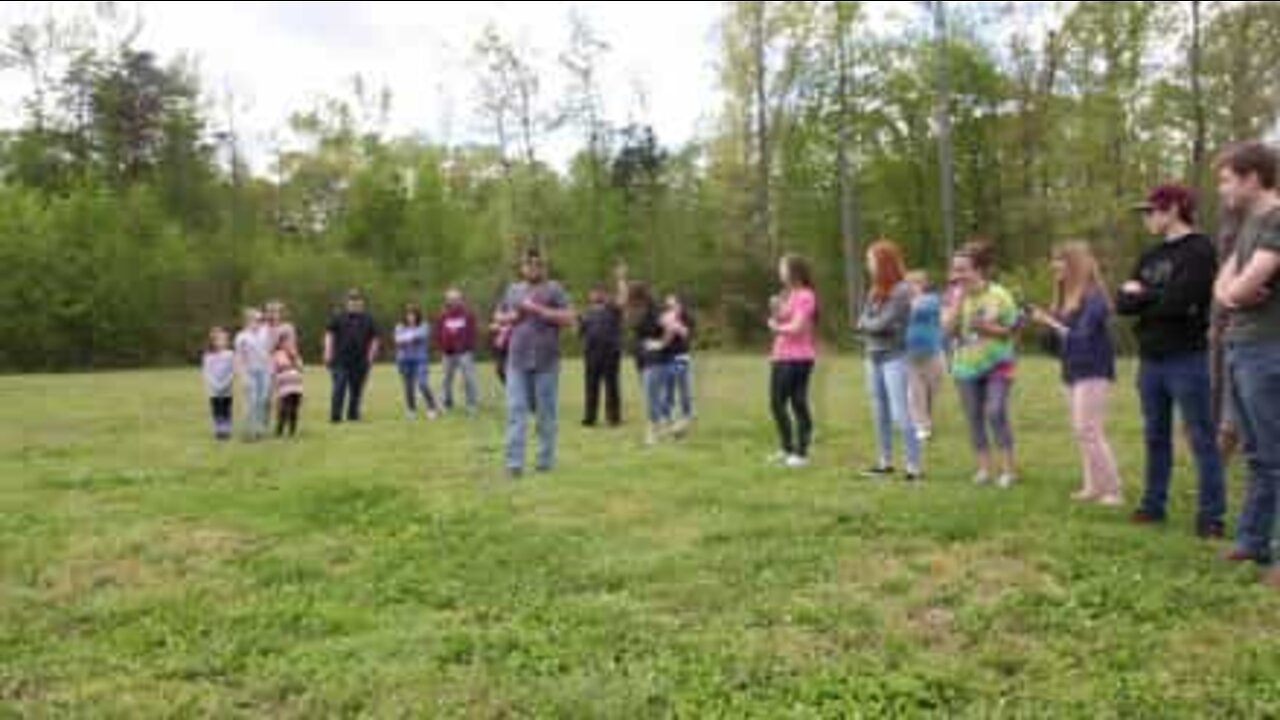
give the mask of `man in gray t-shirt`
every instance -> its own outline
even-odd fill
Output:
[[[1230,315],[1225,337],[1228,347],[1227,364],[1235,416],[1239,426],[1250,472],[1248,489],[1240,520],[1236,546],[1226,557],[1233,562],[1254,562],[1268,568],[1266,583],[1280,589],[1280,567],[1274,566],[1274,528],[1280,500],[1280,286],[1280,194],[1276,193],[1280,172],[1280,158],[1274,150],[1257,142],[1230,147],[1218,162],[1219,184],[1224,206],[1245,218],[1234,253],[1223,268],[1215,287],[1215,297]]]
[[[523,473],[528,417],[536,408],[538,443],[537,470],[548,473],[555,465],[558,414],[559,344],[560,329],[574,324],[575,316],[563,288],[547,278],[545,264],[539,252],[530,249],[522,259],[522,281],[512,285],[506,292],[498,320],[512,326],[507,362],[507,395],[506,468],[513,478]]]
[[[1262,290],[1256,304],[1240,305],[1232,310],[1229,324],[1225,332],[1225,339],[1229,345],[1259,343],[1280,343],[1280,293],[1276,292],[1277,279],[1273,274],[1270,279],[1262,281]],[[1237,237],[1233,257],[1242,272],[1249,268],[1255,259],[1266,262],[1262,257],[1268,254],[1280,256],[1280,206],[1262,210],[1249,218]]]

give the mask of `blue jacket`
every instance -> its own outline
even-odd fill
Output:
[[[1111,312],[1108,302],[1100,292],[1095,291],[1086,295],[1079,309],[1068,317],[1058,319],[1069,329],[1067,335],[1060,340],[1060,352],[1063,379],[1069,385],[1080,381],[1101,379],[1114,380],[1116,375],[1115,366],[1115,353],[1109,327]]]
[[[937,293],[928,293],[913,302],[906,337],[906,343],[908,354],[913,357],[932,357],[941,353],[944,348],[941,321],[941,299]]]

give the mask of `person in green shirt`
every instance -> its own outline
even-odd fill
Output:
[[[999,488],[1008,489],[1016,483],[1016,466],[1013,436],[1009,420],[1008,407],[1016,367],[1015,336],[1021,321],[1021,313],[1011,294],[992,280],[994,268],[994,252],[989,243],[972,241],[956,253],[952,263],[952,287],[948,294],[943,314],[944,331],[955,341],[952,368],[970,430],[971,440],[979,468],[974,483],[984,486],[992,481],[993,465],[989,435],[993,436],[1000,460],[1000,474],[996,481]]]

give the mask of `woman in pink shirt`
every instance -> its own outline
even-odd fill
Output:
[[[790,468],[799,468],[807,465],[813,426],[808,396],[810,380],[817,356],[815,339],[818,305],[809,265],[802,257],[788,254],[780,261],[779,275],[785,291],[773,299],[768,326],[774,335],[772,354],[771,395],[771,408],[779,432],[781,451],[772,459]]]

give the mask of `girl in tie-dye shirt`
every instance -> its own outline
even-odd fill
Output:
[[[1016,367],[1015,338],[1021,319],[1021,313],[1011,294],[990,279],[994,265],[992,248],[984,243],[969,243],[954,257],[952,267],[952,279],[955,286],[943,315],[944,326],[955,340],[952,372],[955,377],[968,423],[978,466],[975,482],[982,486],[991,482],[993,467],[988,431],[993,436],[1000,455],[1001,473],[997,482],[1000,488],[1010,488],[1016,480],[1014,442],[1008,415],[1008,404]]]

